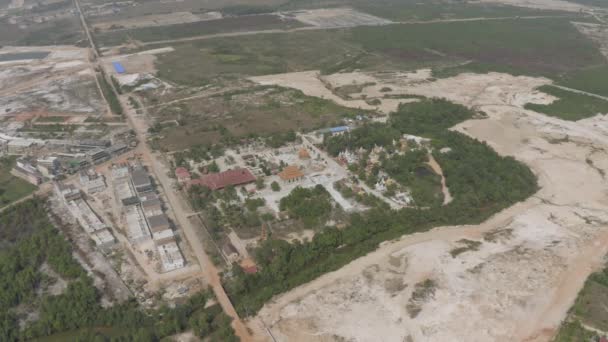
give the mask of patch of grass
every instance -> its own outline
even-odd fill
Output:
[[[517,75],[524,74],[545,76],[557,79],[566,74],[570,75],[571,83],[580,70],[592,66],[608,68],[603,57],[594,44],[574,28],[567,19],[551,18],[530,20],[519,19],[423,24],[398,24],[382,26],[318,31],[305,31],[212,39],[175,44],[175,51],[158,56],[157,64],[158,76],[177,83],[192,85],[205,84],[218,77],[235,76],[250,76],[319,69],[324,73],[333,73],[343,70],[409,70],[422,67],[433,67],[436,77],[450,76],[464,71],[477,72],[500,71]]]
[[[37,120],[39,122],[64,122],[66,119],[66,117],[62,116],[47,116],[43,117],[39,117]]]
[[[0,20],[0,45],[34,46],[55,45],[73,45],[85,39],[78,17],[74,16],[75,17],[53,20],[43,23],[38,23],[30,24],[25,28],[20,28],[16,25],[9,24]]]
[[[584,91],[608,97],[608,82],[605,81],[608,79],[608,65],[605,64],[597,66],[574,71],[566,74],[562,77],[558,79],[558,84],[575,89]]]
[[[454,258],[459,255],[465,252],[471,251],[475,251],[479,250],[480,246],[482,245],[482,241],[477,241],[465,239],[462,239],[458,241],[459,244],[463,244],[464,246],[453,249],[450,252],[451,256]]]
[[[382,53],[392,58],[409,59],[423,58],[421,54],[427,48],[446,54],[452,60],[471,60],[479,64],[467,64],[468,69],[476,65],[478,68],[503,70],[507,68],[530,74],[553,76],[557,73],[585,68],[591,65],[606,65],[604,58],[592,43],[577,31],[566,19],[549,19],[523,20],[514,19],[508,20],[459,22],[418,25],[392,25],[377,27],[359,27],[352,30],[351,41],[362,46],[367,52]]]
[[[30,194],[35,191],[37,187],[25,181],[10,174],[10,170],[14,167],[16,160],[15,156],[6,157],[0,158],[0,207],[3,207]]]
[[[338,124],[341,118],[349,114],[370,112],[342,107],[331,101],[307,96],[296,90],[276,87],[268,88],[253,87],[223,95],[192,100],[175,105],[157,108],[150,112],[158,121],[163,121],[179,119],[180,125],[163,128],[159,135],[160,145],[169,150],[179,150],[186,149],[198,144],[206,145],[221,142],[229,143],[243,138],[255,136],[267,136],[299,130],[309,130]]]
[[[305,26],[307,26],[298,21],[287,19],[282,19],[275,15],[254,15],[234,17],[212,20],[161,26],[154,26],[139,28],[109,31],[96,35],[96,40],[104,46],[109,46],[122,44],[131,39],[145,42],[176,39],[202,35],[255,30],[288,29]]]
[[[368,83],[357,84],[353,84],[341,86],[334,89],[333,90],[334,93],[344,99],[350,99],[352,94],[362,93],[363,89],[369,86],[373,86],[377,83],[371,82],[366,82]]]
[[[527,103],[524,108],[566,120],[575,121],[594,116],[598,114],[604,114],[608,113],[608,101],[593,97],[568,91],[548,85],[537,88],[541,91],[559,98],[559,99],[550,104],[546,105]]]
[[[608,307],[608,264],[602,271],[596,272],[590,275],[572,307],[566,320],[562,325],[554,341],[557,342],[576,342],[591,341],[599,338],[598,334],[584,327],[585,326],[603,331],[608,331],[608,317],[606,314],[606,307]]]
[[[422,305],[434,296],[437,286],[435,281],[431,279],[427,279],[424,281],[416,284],[413,292],[412,293],[411,297],[406,306],[406,310],[411,318],[415,318],[422,310]]]
[[[121,104],[118,98],[118,96],[107,81],[103,74],[97,74],[97,78],[104,96],[109,105],[111,110],[114,114],[121,115],[123,114],[123,109]]]
[[[476,18],[483,17],[488,18],[505,17],[528,16],[551,15],[572,15],[571,13],[555,11],[550,11],[511,6],[492,4],[474,4],[443,1],[427,1],[423,2],[416,0],[377,0],[375,1],[353,1],[356,9],[381,17],[397,21],[420,20],[452,19],[457,18]]]
[[[583,342],[594,341],[600,337],[597,334],[584,328],[579,321],[574,321],[570,322],[564,322],[561,327],[557,335],[553,341],[556,342]]]

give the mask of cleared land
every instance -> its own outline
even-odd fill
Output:
[[[13,156],[7,157],[0,158],[0,207],[3,207],[32,193],[36,188],[35,186],[25,181],[10,174],[10,170],[14,167],[16,161],[16,157]]]

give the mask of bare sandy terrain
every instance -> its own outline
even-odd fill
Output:
[[[94,71],[88,62],[88,53],[87,49],[70,46],[48,46],[43,47],[6,47],[0,48],[0,55],[9,55],[24,56],[23,59],[8,60],[0,63],[0,115],[17,114],[24,112],[40,111],[51,113],[59,113],[93,115],[101,113],[105,110],[106,106],[99,94],[95,79]],[[27,55],[32,55],[39,52],[49,52],[46,57],[38,59],[28,59]]]
[[[458,97],[460,101],[468,103],[479,96],[488,97],[513,97],[509,99],[512,104],[522,106],[528,102],[546,104],[553,102],[556,98],[534,90],[538,86],[550,83],[549,79],[522,77],[513,77],[509,75],[493,73],[486,75],[463,75],[433,83],[430,69],[422,69],[414,72],[374,73],[352,72],[323,76],[317,71],[308,71],[253,77],[249,79],[263,85],[276,85],[298,89],[307,95],[327,99],[346,107],[374,110],[387,114],[396,110],[399,104],[418,101],[414,98],[399,98],[400,96],[415,95],[430,97]],[[336,89],[349,85],[356,85],[362,88],[361,92],[350,94],[348,100],[336,95]],[[374,99],[381,102],[377,105],[371,105],[367,102]]]
[[[501,212],[482,224],[475,226],[441,227],[428,232],[403,237],[398,241],[385,243],[377,251],[276,298],[262,309],[258,317],[268,325],[277,341],[548,341],[555,332],[588,275],[602,264],[602,259],[608,250],[608,189],[603,172],[608,166],[608,123],[605,117],[596,117],[579,122],[566,122],[523,109],[526,102],[549,103],[554,98],[533,90],[549,80],[493,73],[484,75],[463,74],[456,77],[404,87],[411,94],[442,97],[487,112],[488,118],[464,122],[455,129],[491,144],[500,154],[513,156],[528,165],[538,177],[541,189],[535,196]],[[430,285],[426,296],[412,298],[413,292],[426,280]],[[480,242],[478,247],[453,256],[453,250],[473,241]]]
[[[389,20],[364,13],[348,8],[331,8],[327,9],[322,9],[304,10],[284,13],[281,15],[288,17],[292,17],[301,22],[316,27],[328,28],[383,25],[389,24],[393,23]]]
[[[332,89],[341,86],[349,84],[357,84],[361,85],[379,80],[367,74],[359,73],[338,74],[332,78],[327,78],[320,75],[318,71],[304,71],[291,73],[253,77],[249,79],[263,85],[277,85],[299,89],[306,95],[313,96],[329,100],[346,107],[370,110],[376,110],[386,114],[395,111],[400,103],[404,103],[418,101],[415,99],[382,99],[379,105],[372,105],[367,103],[360,95],[356,98],[350,99],[344,99],[335,94]],[[368,91],[378,93],[377,86],[364,87],[364,94]],[[370,95],[367,99],[371,99],[376,97]]]

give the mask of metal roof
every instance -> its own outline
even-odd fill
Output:
[[[125,69],[121,63],[117,61],[113,61],[112,64],[114,68],[117,73],[121,74],[126,72]]]

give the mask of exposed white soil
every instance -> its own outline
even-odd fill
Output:
[[[525,102],[550,103],[554,98],[533,89],[550,81],[546,79],[491,73],[486,75],[464,74],[452,78],[403,86],[401,90],[411,94],[441,97],[485,112],[489,118],[466,121],[453,129],[487,142],[501,154],[512,156],[528,165],[538,177],[540,189],[534,196],[499,213],[480,225],[441,227],[428,232],[405,236],[398,241],[386,242],[376,251],[354,261],[344,267],[277,297],[263,308],[258,317],[268,325],[277,341],[549,341],[556,331],[588,275],[602,265],[608,246],[608,188],[603,172],[608,168],[608,120],[604,115],[575,122],[567,122],[523,109]],[[427,300],[418,302],[420,313],[414,317],[407,310],[415,285],[427,279],[433,280],[436,285],[434,293]],[[454,256],[450,252],[463,245],[462,239],[481,242],[479,247]]]
[[[312,26],[326,28],[348,27],[363,26],[370,26],[391,24],[392,22],[389,20],[364,13],[348,8],[330,8],[328,9],[319,9],[295,11],[282,13],[281,15],[294,18],[299,21]]]
[[[557,98],[535,90],[533,88],[552,82],[544,78],[516,77],[506,74],[493,73],[482,75],[465,74],[435,82],[431,75],[431,69],[423,69],[408,73],[402,72],[367,73],[361,72],[340,73],[327,76],[320,75],[319,71],[308,71],[253,77],[249,79],[263,85],[276,85],[298,89],[308,96],[313,96],[329,100],[346,107],[373,110],[388,114],[396,110],[401,103],[406,103],[418,101],[414,98],[404,98],[409,95],[416,95],[428,97],[444,97],[459,98],[455,102],[470,102],[478,96],[482,96],[491,98],[497,97],[512,96],[509,100],[510,105],[522,106],[527,103],[549,104]],[[350,99],[345,99],[335,94],[336,89],[348,85],[357,85],[362,87],[362,92],[350,94]],[[371,105],[366,102],[373,99],[381,101],[380,105]]]

